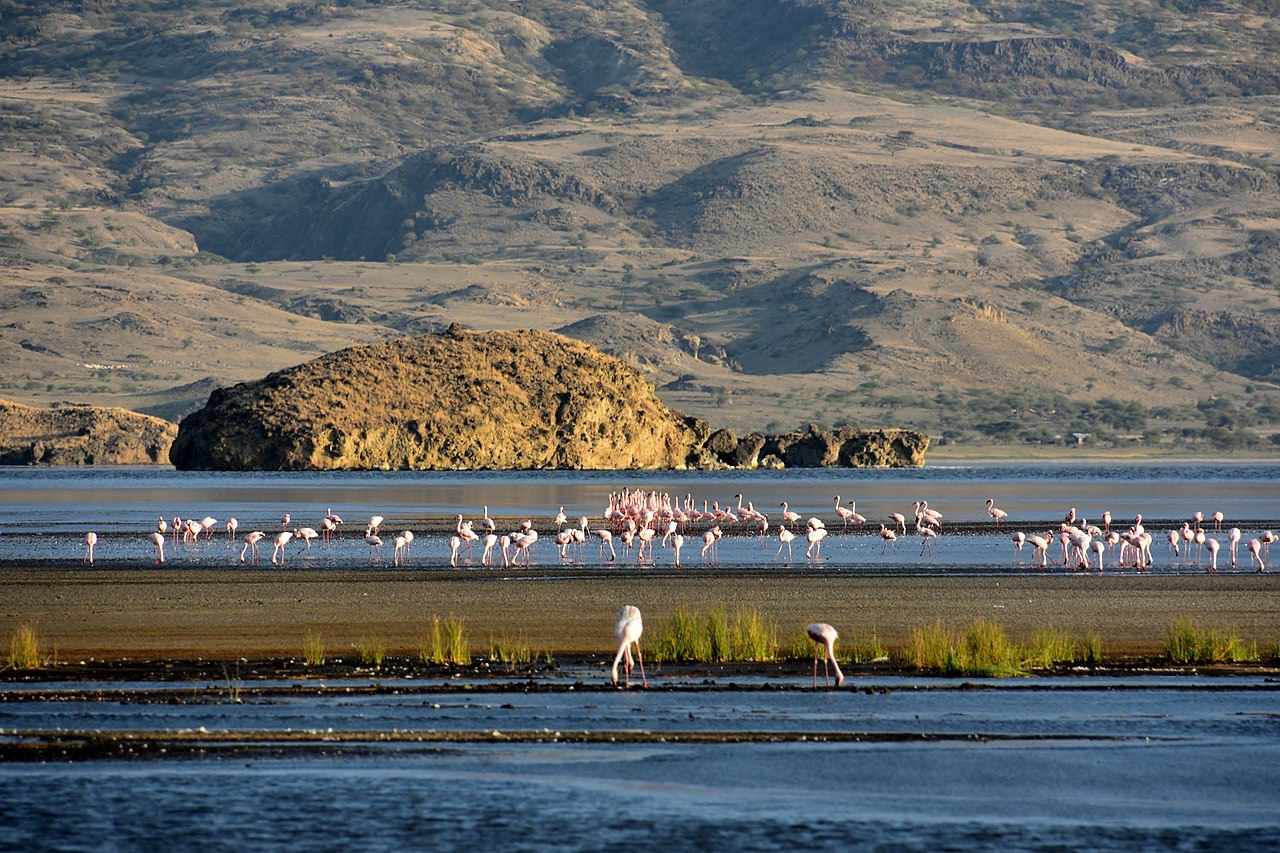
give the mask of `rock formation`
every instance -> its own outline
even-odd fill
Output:
[[[0,400],[0,464],[10,465],[31,464],[152,464],[165,462],[178,429],[172,423],[123,409],[72,405],[63,405],[48,409],[29,406],[6,400]]]
[[[637,369],[582,342],[544,331],[470,332],[453,326],[443,333],[342,350],[250,383],[214,390],[204,408],[184,418],[169,458],[179,469],[281,470],[392,469],[637,469],[705,467],[923,466],[928,437],[904,430],[830,432],[817,429],[781,436],[750,435],[743,438],[667,409]]]

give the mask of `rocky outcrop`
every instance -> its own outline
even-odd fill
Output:
[[[0,399],[0,465],[36,464],[76,465],[83,464],[153,464],[166,462],[177,429],[172,423],[125,409],[67,405],[47,409],[34,407]]]
[[[922,466],[928,437],[902,430],[828,432],[815,428],[783,436],[743,436],[670,411],[635,368],[586,344],[553,333],[526,331],[472,333],[453,326],[447,332],[340,351],[252,382],[213,391],[205,407],[183,419],[169,458],[179,469],[284,470],[322,469],[625,469],[707,467]]]
[[[531,331],[470,333],[452,326],[449,332],[342,350],[253,382],[215,391],[204,408],[183,419],[170,458],[180,469],[291,470],[314,469],[626,469],[683,467],[690,442],[689,432],[636,370],[588,345],[552,333]]]

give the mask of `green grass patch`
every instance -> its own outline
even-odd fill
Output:
[[[1046,669],[1061,663],[1073,663],[1083,658],[1083,647],[1066,631],[1054,627],[1036,631],[1024,647],[1022,657],[1024,663],[1027,667]]]
[[[495,640],[490,638],[488,659],[492,662],[504,663],[512,666],[531,664],[535,658],[531,645],[523,638],[504,638]]]
[[[9,666],[15,669],[35,669],[41,667],[40,643],[35,626],[28,624],[21,624],[10,638],[8,660]]]
[[[1097,666],[1101,664],[1103,660],[1103,643],[1101,635],[1095,631],[1091,631],[1086,634],[1083,643],[1083,649],[1082,662],[1090,666]]]
[[[679,608],[669,617],[658,622],[651,631],[647,645],[652,659],[656,662],[763,662],[779,659],[778,626],[754,608],[740,608],[732,613],[721,607],[702,613]]]
[[[1165,646],[1166,656],[1174,663],[1250,662],[1260,660],[1257,643],[1245,643],[1236,630],[1216,627],[1203,627],[1186,618],[1181,618],[1171,625],[1166,635]]]
[[[366,637],[359,640],[353,645],[359,657],[361,664],[378,668],[382,666],[386,653],[386,646],[385,639]]]
[[[324,664],[326,660],[324,643],[318,632],[311,631],[304,634],[303,641],[303,657],[308,666],[319,666]]]
[[[907,645],[896,653],[899,665],[923,671],[951,675],[998,677],[1021,674],[1022,649],[1009,640],[1000,624],[985,620],[978,620],[963,631],[953,630],[938,622],[928,626],[915,628]]]
[[[465,624],[463,619],[451,616],[443,620],[436,616],[432,620],[430,632],[419,640],[419,658],[424,663],[465,665],[471,662],[470,646],[466,637]]]

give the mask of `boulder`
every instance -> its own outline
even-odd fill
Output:
[[[756,468],[759,464],[759,455],[765,443],[765,437],[759,433],[752,433],[739,439],[733,456],[732,463],[734,467],[748,469]]]

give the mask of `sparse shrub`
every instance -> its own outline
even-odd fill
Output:
[[[319,666],[325,664],[325,648],[321,637],[318,632],[306,632],[303,638],[303,654],[306,664],[310,666]]]

